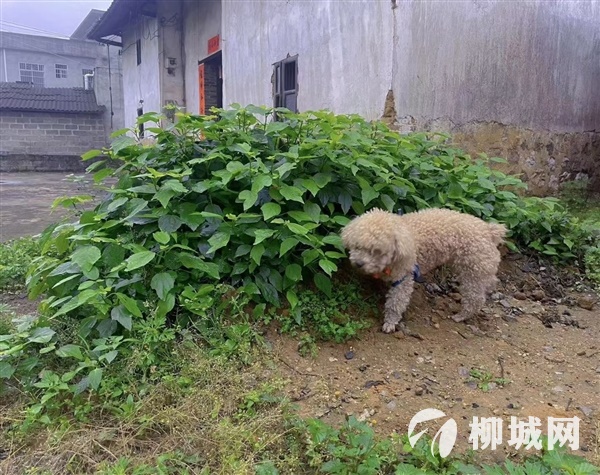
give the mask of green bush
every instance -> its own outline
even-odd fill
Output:
[[[49,228],[41,238],[43,256],[38,259],[27,280],[31,298],[46,295],[40,310],[54,321],[69,317],[79,321],[78,340],[57,344],[57,336],[46,331],[48,320],[42,320],[19,336],[24,345],[19,351],[7,350],[0,340],[3,374],[13,374],[16,367],[11,360],[29,361],[27,368],[37,368],[38,359],[28,359],[30,352],[57,353],[73,363],[69,376],[75,392],[99,388],[104,367],[136,345],[144,345],[145,360],[161,361],[147,352],[161,349],[161,338],[175,339],[174,329],[209,319],[216,284],[230,285],[251,301],[248,311],[258,318],[285,299],[295,322],[307,322],[297,288],[313,286],[332,298],[332,277],[345,255],[338,233],[351,217],[375,206],[390,210],[408,212],[429,207],[448,207],[507,224],[515,244],[563,259],[579,258],[592,240],[587,230],[578,225],[551,199],[521,198],[514,192],[526,186],[518,179],[490,168],[486,156],[476,160],[446,144],[446,137],[429,137],[423,134],[400,135],[381,123],[370,123],[357,116],[335,115],[325,111],[297,114],[277,109],[282,121],[271,121],[272,109],[236,106],[232,109],[216,111],[214,116],[179,115],[176,125],[144,128],[156,135],[154,144],[142,144],[120,130],[106,156],[121,163],[115,171],[102,159],[89,167],[98,183],[110,177],[117,183],[107,189],[109,196],[94,209],[83,212],[76,223]],[[251,328],[243,325],[229,330],[230,348],[252,336]],[[341,339],[356,327],[325,332],[324,337]],[[141,326],[153,340],[131,338]],[[159,121],[157,114],[140,116],[139,123]],[[83,157],[90,160],[103,152],[93,150]],[[45,330],[43,343],[34,334],[41,328]]]
[[[0,243],[0,291],[12,291],[22,289],[25,285],[25,279],[26,273],[33,259],[39,255],[40,251],[40,246],[36,239],[29,237],[25,237],[2,243]]]

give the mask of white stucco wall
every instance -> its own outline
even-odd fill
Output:
[[[302,1],[274,0],[260,0],[249,2],[222,0],[223,34],[224,106],[236,102],[243,104],[272,105],[272,64],[290,56],[298,55],[298,109],[302,110],[328,108],[340,113],[358,113],[370,118],[381,117],[386,94],[392,83],[392,49],[393,23],[390,2],[366,0],[348,2],[323,0]]]
[[[199,91],[198,62],[202,60],[208,56],[208,40],[217,35],[221,34],[221,0],[209,0],[200,2],[183,2],[183,29],[185,60],[185,89],[186,107],[188,112],[197,114],[199,110]],[[224,43],[220,42],[222,49]],[[239,2],[240,7],[244,2]]]
[[[123,48],[122,58],[124,93],[124,122],[127,127],[134,125],[137,117],[137,110],[140,105],[139,101],[143,100],[143,112],[161,112],[161,104],[159,58],[159,34],[158,22],[156,18],[143,17],[134,25],[123,33]],[[136,43],[137,39],[141,39],[141,47],[142,59],[141,64],[137,65]]]

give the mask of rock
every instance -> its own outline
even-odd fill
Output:
[[[515,323],[518,321],[517,318],[513,315],[503,315],[502,318],[505,321],[509,323]]]
[[[456,302],[461,302],[462,298],[462,296],[458,293],[449,293],[448,296],[453,300]]]
[[[384,381],[379,380],[377,381],[370,380],[365,383],[364,387],[367,389],[381,385],[385,385]]]
[[[491,299],[495,301],[497,301],[501,300],[505,298],[504,294],[503,294],[499,292],[495,292],[491,294]]]
[[[391,411],[395,411],[397,407],[397,402],[394,398],[394,400],[392,400],[386,404],[387,409]]]
[[[595,298],[589,295],[583,295],[585,296],[580,296],[577,300],[577,302],[578,306],[584,309],[588,310],[592,310],[596,302]]]
[[[499,301],[499,304],[506,309],[508,309],[512,307],[512,305],[507,301],[509,300],[504,299]]]
[[[354,358],[355,354],[354,351],[350,350],[351,351],[347,351],[344,356],[346,360],[350,360]]]
[[[414,393],[415,393],[416,396],[422,396],[424,392],[424,389],[421,387],[417,387],[419,388],[416,388]]]
[[[473,404],[472,402],[472,408],[479,408],[480,406],[479,404],[474,402]]]
[[[596,369],[596,373],[600,374],[600,367],[599,365]]]
[[[465,367],[462,366],[458,368],[458,373],[461,377],[466,378],[470,376],[470,374],[469,370]]]
[[[581,350],[583,351],[580,351],[576,353],[578,357],[579,356],[585,356],[586,354],[586,350]]]
[[[534,300],[539,301],[544,299],[545,297],[545,293],[544,291],[540,289],[537,289],[531,292],[531,296]]]
[[[433,326],[434,328],[438,329],[440,328],[440,324],[438,323],[434,323]]]
[[[539,316],[544,314],[546,310],[539,302],[532,302],[524,301],[519,304],[519,309],[525,314],[529,314],[535,316]]]
[[[399,371],[394,371],[393,370],[392,375],[395,379],[401,379],[402,375]]]
[[[369,365],[362,365],[358,367],[359,371],[364,372],[368,369]]]
[[[338,359],[334,357],[329,357],[329,362],[334,362],[338,361]]]
[[[365,409],[358,417],[357,415],[357,420],[360,422],[365,422],[371,415],[370,411],[367,409]]]
[[[591,407],[585,406],[580,406],[579,409],[586,417],[590,417],[594,411],[595,410]]]
[[[419,357],[416,359],[416,363],[419,364],[420,364],[424,363],[425,359],[423,357]]]
[[[524,300],[526,300],[527,297],[526,296],[523,292],[517,292],[514,294],[514,298],[521,301]]]
[[[560,386],[556,386],[552,388],[552,392],[559,393],[563,392],[565,391],[564,387]]]

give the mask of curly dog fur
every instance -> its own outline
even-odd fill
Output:
[[[506,229],[502,224],[489,223],[470,215],[446,209],[431,209],[400,215],[378,209],[374,209],[354,219],[343,229],[341,235],[344,245],[349,251],[351,263],[365,273],[380,278],[394,284],[387,294],[383,331],[387,333],[394,332],[408,306],[413,289],[415,263],[419,266],[421,274],[425,274],[444,264],[448,264],[459,281],[462,298],[462,311],[452,319],[458,322],[465,320],[475,315],[485,303],[487,293],[493,289],[497,282],[496,275],[501,258],[498,247],[504,240]]]

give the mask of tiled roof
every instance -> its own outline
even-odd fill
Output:
[[[19,83],[0,83],[0,110],[47,112],[82,113],[100,113],[104,111],[104,107],[97,104],[95,94],[93,90],[86,90],[82,88],[47,88]]]

